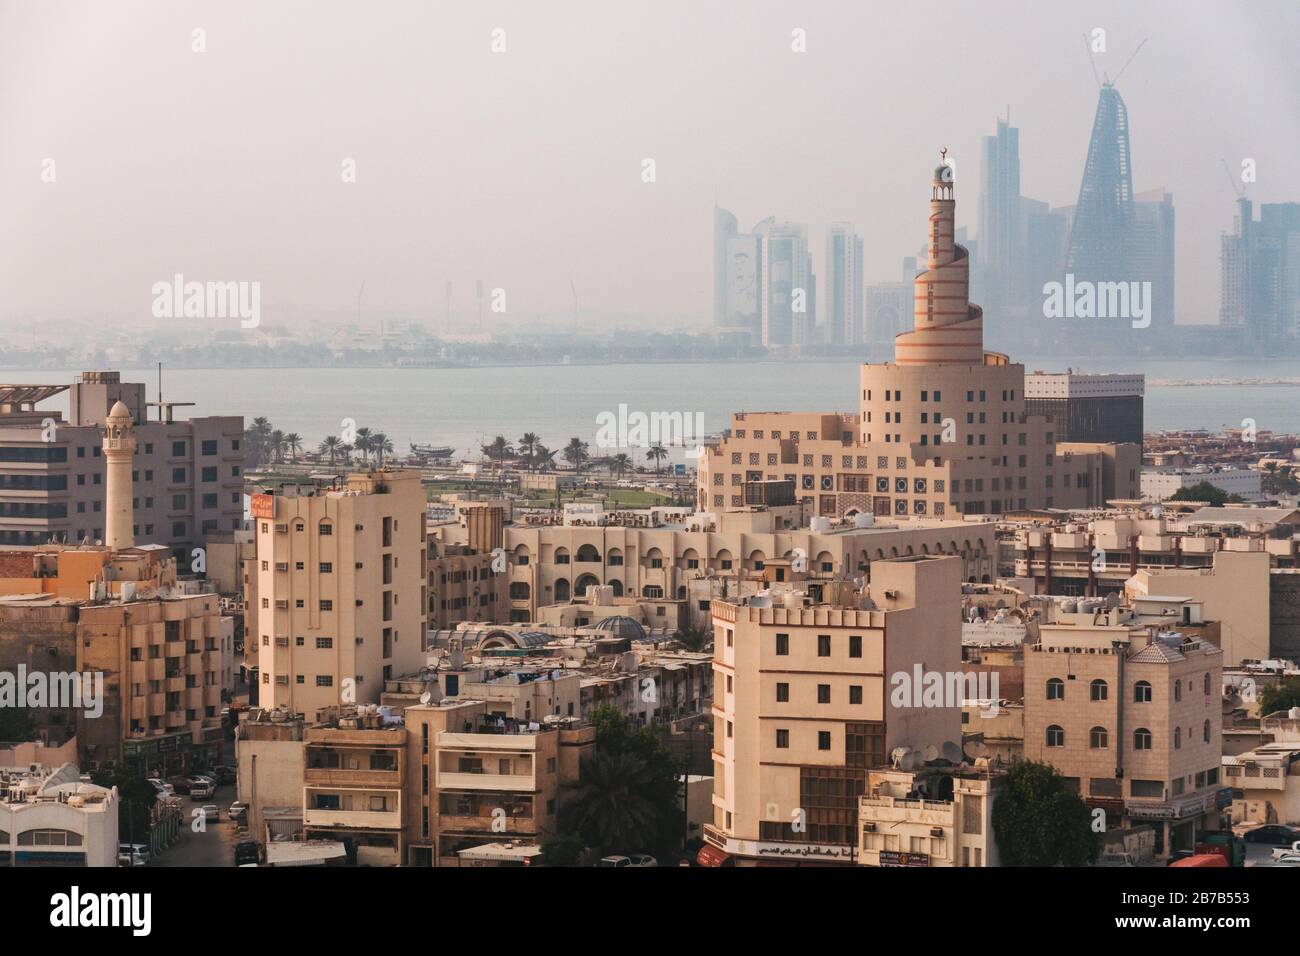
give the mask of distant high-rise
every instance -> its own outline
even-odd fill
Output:
[[[1223,236],[1221,242],[1221,288],[1220,325],[1241,330],[1257,346],[1279,346],[1296,337],[1300,320],[1300,203],[1261,204],[1259,221],[1254,219],[1252,201],[1243,197],[1238,199],[1238,214],[1234,220],[1235,234]]]
[[[1108,81],[1101,88],[1086,162],[1066,253],[1065,269],[1079,280],[1100,281],[1129,280],[1130,232],[1133,220],[1133,193],[1127,109],[1119,93]]]
[[[713,319],[715,327],[729,325],[727,310],[728,255],[729,240],[737,235],[737,219],[733,214],[715,205],[713,219],[713,244],[714,298]]]
[[[1021,207],[1019,145],[1019,130],[1009,125],[1009,121],[998,119],[995,134],[982,139],[981,191],[979,203],[979,240],[981,255],[976,264],[980,275],[988,320],[986,334],[987,340],[1003,346],[1003,333],[1010,333],[1011,317],[1023,318],[1026,291],[1025,218]]]
[[[864,342],[863,238],[854,232],[852,222],[838,222],[827,226],[825,272],[825,317],[827,341],[833,344],[859,345]]]
[[[1161,187],[1135,195],[1132,210],[1133,217],[1130,233],[1130,269],[1128,278],[1134,281],[1151,281],[1151,331],[1161,337],[1172,329],[1174,322],[1175,291],[1174,276],[1175,215],[1172,195]]]
[[[760,274],[761,342],[766,347],[796,344],[796,328],[805,332],[810,302],[808,286],[810,276],[806,229],[802,223],[774,222],[768,220],[757,229],[761,238]]]

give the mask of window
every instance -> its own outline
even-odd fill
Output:
[[[207,456],[217,455],[218,451],[218,442],[215,440],[203,440],[201,444],[201,451],[202,455]]]
[[[1090,747],[1093,749],[1106,749],[1108,746],[1108,732],[1104,727],[1096,726],[1090,729]]]
[[[776,702],[789,702],[789,683],[781,682],[776,684]]]
[[[317,675],[315,679],[315,686],[320,687],[333,687],[333,679],[332,675]]]
[[[1181,749],[1181,727],[1176,727],[1174,730],[1174,749]]]
[[[333,639],[330,637],[317,637],[315,640],[315,645],[317,649],[332,649],[333,645]]]
[[[1210,721],[1206,719],[1203,724],[1203,738],[1204,742],[1209,743],[1211,740],[1211,726]]]
[[[1176,680],[1174,683],[1174,698],[1175,702],[1180,702],[1182,698],[1182,685],[1181,680]]]
[[[789,733],[788,729],[776,729],[776,747],[779,749],[789,749]]]
[[[1211,677],[1208,672],[1204,675],[1203,682],[1203,691],[1206,696],[1211,696]]]
[[[1094,679],[1090,685],[1090,699],[1095,702],[1108,700],[1108,686],[1105,680],[1099,679]]]
[[[849,658],[862,658],[862,637],[859,635],[851,635],[849,638]]]
[[[1134,702],[1139,703],[1148,703],[1152,701],[1152,689],[1150,684],[1145,681],[1138,681],[1134,687]]]
[[[827,657],[831,656],[831,640],[830,635],[818,635],[817,641],[818,653],[818,657]]]
[[[849,689],[849,703],[852,705],[861,705],[863,697],[861,685],[851,685]]]
[[[1152,736],[1150,731],[1145,728],[1139,728],[1134,731],[1134,750],[1139,751],[1150,751],[1152,748]]]
[[[778,656],[789,656],[789,634],[776,634],[776,645],[775,654]]]
[[[1064,692],[1064,682],[1058,678],[1051,678],[1046,683],[1046,700],[1063,700],[1065,695]]]
[[[323,600],[325,599],[319,601],[319,610],[324,611],[333,611],[333,604],[332,600]]]
[[[829,684],[818,684],[817,696],[819,704],[829,704],[831,701],[831,689]]]
[[[818,749],[821,751],[829,751],[831,748],[831,733],[828,731],[818,731]]]
[[[1058,725],[1049,725],[1046,730],[1046,745],[1050,748],[1060,748],[1065,746],[1065,733],[1063,728]]]

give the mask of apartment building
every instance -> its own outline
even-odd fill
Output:
[[[119,797],[118,790],[81,782],[79,768],[69,763],[53,769],[40,767],[0,769],[0,867],[115,867],[117,863]]]
[[[648,511],[592,515],[590,524],[506,526],[503,543],[508,560],[509,619],[516,623],[543,619],[542,608],[585,596],[589,589],[608,585],[615,600],[627,597],[647,601],[694,601],[686,613],[690,622],[708,627],[707,604],[713,589],[691,594],[706,578],[726,583],[732,596],[764,581],[766,566],[786,563],[786,572],[796,571],[817,582],[868,574],[874,562],[907,555],[944,554],[961,556],[962,580],[988,581],[995,574],[993,525],[981,522],[903,517],[877,521],[867,513],[849,520],[811,519],[806,509],[796,505],[701,513],[675,521]]]
[[[581,760],[595,751],[595,729],[575,718],[562,717],[524,723],[508,715],[506,705],[494,700],[453,699],[407,707],[403,714],[408,734],[407,787],[414,804],[408,819],[408,864],[416,866],[459,866],[458,851],[510,839],[538,845],[546,835],[555,832],[557,813],[578,782]]]
[[[1262,741],[1248,751],[1223,757],[1224,783],[1232,789],[1232,818],[1235,822],[1300,825],[1300,709],[1292,709],[1263,716],[1259,722]]]
[[[177,588],[176,563],[164,547],[150,546],[115,552],[103,547],[69,548],[51,546],[0,556],[6,575],[0,580],[0,642],[4,662],[14,668],[22,663],[29,672],[103,674],[103,712],[89,720],[84,707],[47,709],[34,715],[47,739],[76,736],[81,766],[92,769],[126,759],[143,761],[149,768],[178,773],[187,766],[220,763],[225,747],[220,711],[233,684],[234,620],[222,612],[217,594],[184,594]]]
[[[1109,829],[1150,822],[1156,829],[1156,854],[1163,856],[1180,849],[1191,849],[1202,830],[1218,828],[1220,810],[1227,805],[1231,793],[1220,783],[1222,652],[1215,646],[1169,629],[1177,624],[1140,624],[1131,608],[1107,607],[1084,612],[1057,611],[1054,622],[1040,624],[1038,641],[1025,647],[1025,757],[1054,765],[1091,807],[1106,811]]]
[[[818,605],[795,584],[735,603],[714,602],[714,819],[704,830],[704,839],[729,860],[743,865],[772,860],[851,863],[857,846],[859,798],[865,795],[869,770],[884,767],[894,748],[917,748],[961,741],[961,700],[931,700],[899,690],[920,670],[944,676],[961,673],[961,559],[923,556],[874,562],[870,589],[859,592],[846,582],[826,588]]]
[[[697,503],[701,510],[741,506],[748,481],[793,480],[804,503],[819,516],[840,517],[863,513],[877,516],[995,514],[1012,509],[1096,506],[1113,499],[1137,497],[1141,447],[1131,443],[1065,442],[1053,419],[1031,413],[1026,404],[1026,370],[1004,355],[983,350],[983,316],[980,307],[969,302],[968,251],[954,241],[955,203],[951,168],[945,165],[935,170],[929,214],[929,268],[915,277],[914,328],[895,337],[895,362],[861,366],[859,411],[851,414],[748,413],[734,416],[728,434],[699,458]]]
[[[245,645],[256,644],[260,706],[311,714],[335,704],[376,703],[385,680],[415,670],[422,663],[428,589],[424,497],[419,472],[381,469],[348,475],[345,483],[272,495],[255,495],[251,506],[256,528],[256,600]]]
[[[1005,771],[993,769],[987,762],[982,769],[958,768],[895,769],[875,770],[868,773],[867,791],[859,800],[858,865],[883,867],[997,867],[998,855],[992,824],[992,807],[1005,781]]]
[[[71,385],[0,386],[0,546],[30,546],[57,542],[70,544],[103,542],[107,530],[105,464],[101,445],[110,410],[121,400],[134,422],[136,445],[133,461],[134,538],[141,543],[159,543],[189,563],[191,549],[205,546],[208,535],[227,534],[243,527],[243,419],[239,416],[210,416],[176,421],[173,410],[190,402],[146,402],[145,384],[122,382],[117,371],[83,371]],[[36,406],[63,392],[68,392],[70,415]],[[158,409],[154,420],[147,418],[149,406]]]
[[[404,782],[406,778],[407,731],[400,721],[392,721],[380,713],[378,707],[364,706],[357,708],[328,708],[320,714],[320,722],[305,729],[303,737],[304,763],[301,800],[304,839],[341,841],[353,846],[358,865],[399,866],[405,858],[404,838],[406,815]]]

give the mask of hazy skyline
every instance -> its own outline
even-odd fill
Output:
[[[149,320],[152,284],[172,277],[260,282],[265,321],[353,310],[363,280],[366,310],[442,317],[445,282],[452,281],[460,310],[472,309],[475,280],[505,290],[509,324],[571,311],[573,281],[582,310],[645,314],[669,325],[707,328],[712,318],[712,204],[732,210],[744,231],[766,215],[807,223],[819,282],[826,224],[848,219],[864,237],[867,281],[897,279],[901,259],[923,245],[929,176],[944,145],[956,167],[958,224],[974,231],[978,214],[979,141],[1008,108],[1021,133],[1022,193],[1058,206],[1075,203],[1097,96],[1082,36],[1099,26],[1108,32],[1097,70],[1115,74],[1143,38],[1149,41],[1118,84],[1130,113],[1135,189],[1172,191],[1176,209],[1178,322],[1215,322],[1219,305],[1219,235],[1231,228],[1235,196],[1220,161],[1256,160],[1259,181],[1246,189],[1255,202],[1300,201],[1289,158],[1300,152],[1300,81],[1292,49],[1300,24],[1296,4],[1157,3],[1147,4],[935,3],[907,9],[848,3],[468,4],[385,3],[0,3],[0,318],[21,320],[55,315]],[[807,53],[790,51],[794,28],[806,30]],[[641,181],[645,157],[656,162],[656,182]],[[504,29],[505,53],[492,53],[493,29]],[[192,52],[194,29],[205,30],[206,53]],[[347,159],[355,160],[356,183],[340,176]],[[48,159],[55,161],[56,182],[41,181]]]

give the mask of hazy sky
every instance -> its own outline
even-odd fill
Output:
[[[1135,189],[1171,189],[1176,204],[1178,321],[1217,320],[1219,234],[1231,227],[1234,194],[1220,161],[1257,160],[1256,201],[1300,200],[1295,158],[1300,154],[1300,3],[1280,2],[804,2],[399,2],[82,2],[0,0],[0,321],[64,315],[148,318],[153,283],[179,272],[192,279],[261,281],[263,317],[351,309],[364,279],[366,308],[441,315],[446,280],[467,307],[477,278],[504,290],[512,322],[571,309],[571,279],[584,309],[642,313],[676,324],[707,323],[711,312],[711,210],[715,197],[747,227],[769,215],[808,223],[819,274],[827,222],[849,218],[864,236],[868,279],[896,279],[900,259],[924,244],[929,176],[943,144],[956,161],[959,226],[977,224],[979,142],[1009,105],[1021,138],[1022,192],[1060,206],[1076,200],[1097,94],[1082,34],[1104,27],[1109,45],[1098,66],[1114,74],[1144,36],[1150,40],[1118,84],[1130,114]],[[790,51],[794,28],[806,30],[807,53]],[[642,159],[655,159],[657,182],[642,182]],[[491,52],[493,28],[505,30],[505,53]],[[356,160],[356,183],[342,182],[342,163]],[[192,52],[194,29],[205,30],[206,53]],[[49,158],[57,181],[41,182]]]

